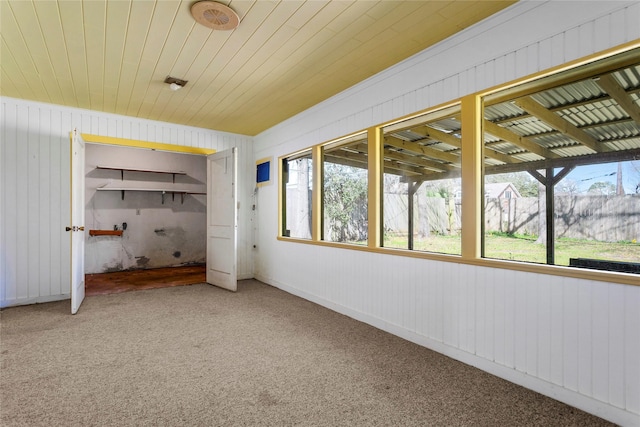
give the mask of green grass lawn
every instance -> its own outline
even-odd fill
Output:
[[[555,240],[555,265],[569,265],[569,258],[587,258],[631,262],[640,262],[640,243],[628,242],[602,242],[590,240],[563,238]],[[546,247],[542,244],[536,243],[537,236],[514,236],[490,233],[485,236],[485,257],[490,258],[538,263],[546,263]],[[414,243],[414,250],[450,254],[461,254],[461,243],[460,236],[438,236],[434,235],[426,238],[415,238]],[[392,248],[407,248],[407,236],[385,236],[384,246]]]

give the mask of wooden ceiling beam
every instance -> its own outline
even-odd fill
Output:
[[[612,75],[608,74],[603,76],[596,80],[596,83],[613,98],[624,111],[638,124],[640,124],[640,107],[635,103],[624,89]]]
[[[612,151],[604,153],[595,153],[586,155],[543,160],[537,161],[518,163],[520,164],[509,164],[490,166],[485,166],[485,174],[493,174],[513,172],[530,171],[552,168],[561,168],[571,166],[582,166],[586,165],[610,163],[625,161],[631,161],[640,159],[640,148],[621,151]]]
[[[451,163],[460,163],[460,157],[456,155],[452,154],[426,146],[419,144],[418,141],[405,141],[393,136],[385,136],[384,143],[399,149],[406,150],[411,152]]]
[[[453,135],[434,128],[430,126],[426,125],[423,127],[414,131],[421,135],[434,140],[440,141],[447,144],[462,149],[462,144],[461,139]]]
[[[608,151],[607,147],[602,146],[596,139],[584,131],[578,128],[560,116],[550,111],[530,97],[522,97],[513,101],[517,106],[533,115],[553,128],[572,139],[596,152]]]
[[[325,154],[324,159],[326,163],[333,163],[356,168],[361,169],[367,169],[367,163],[360,160],[355,159],[346,157],[341,155],[336,155],[334,153],[330,154]]]
[[[506,154],[504,154],[490,147],[485,144],[484,151],[485,158],[486,157],[498,160],[504,163],[518,163],[522,161],[518,159]]]
[[[521,136],[509,130],[487,120],[484,120],[484,128],[486,132],[505,141],[507,141],[541,157],[546,158],[559,158],[560,156],[552,151],[538,144],[530,138]]]
[[[461,177],[461,170],[451,171],[439,173],[437,172],[426,173],[421,175],[418,177],[408,177],[405,181],[409,182],[426,181],[432,181],[448,179],[457,179]]]
[[[600,96],[579,101],[566,104],[547,109],[552,112],[557,112],[572,108],[573,108],[613,99],[609,94],[604,94]],[[525,111],[523,114],[517,116],[507,117],[497,120],[492,121],[498,124],[502,124],[524,119],[533,116]],[[623,90],[627,97],[633,94],[640,93],[640,87]],[[600,126],[606,123],[604,123],[599,123],[578,127],[581,129]],[[614,120],[608,123],[616,123],[623,122],[629,119],[623,119],[619,120]]]
[[[324,157],[326,162],[344,165],[360,169],[368,169],[367,157],[363,154],[347,152],[342,150],[336,150],[329,153],[325,153]],[[425,169],[409,165],[393,160],[384,160],[384,172],[386,173],[403,176],[419,176],[425,173]]]
[[[398,152],[394,152],[389,150],[384,150],[383,156],[385,159],[396,160],[403,163],[417,167],[431,169],[437,171],[445,171],[454,170],[457,168],[455,166],[443,163],[441,163],[402,153]]]
[[[441,172],[437,172],[419,167],[404,164],[395,160],[384,160],[384,165],[385,173],[392,173],[398,175],[409,177],[421,177],[426,174],[435,173],[443,173]],[[389,170],[399,171],[402,173],[388,172]]]

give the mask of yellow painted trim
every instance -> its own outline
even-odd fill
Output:
[[[265,157],[267,158],[260,159],[255,162],[256,164],[257,165],[265,163],[270,161],[273,159],[270,157]]]
[[[371,140],[372,134],[384,127],[461,104],[462,138],[462,177],[464,201],[462,207],[462,256],[381,247],[371,243],[366,246],[344,243],[323,241],[318,233],[312,236],[312,240],[283,237],[279,232],[278,240],[285,242],[310,244],[320,246],[377,253],[421,259],[479,266],[613,283],[640,286],[639,275],[560,266],[481,258],[482,226],[484,204],[483,189],[484,147],[483,124],[483,97],[496,94],[502,91],[526,84],[620,54],[640,48],[640,39],[546,70],[474,93],[458,99],[392,120],[365,130]],[[335,144],[363,133],[362,130],[311,147],[314,161],[313,166],[317,175],[322,173],[322,147]],[[321,177],[314,177],[313,216],[321,216],[320,208],[322,193]],[[377,204],[381,206],[382,195],[377,195]],[[321,224],[321,219],[314,218],[314,231],[318,220]],[[375,192],[370,183],[369,196]],[[279,198],[279,215],[283,206]],[[369,168],[371,173],[371,162],[375,161],[370,159]],[[382,222],[381,214],[376,217]],[[537,89],[532,85],[531,90]]]
[[[582,279],[629,285],[640,286],[640,281],[637,274],[612,272],[552,265],[527,263],[523,262],[481,258],[475,259],[465,259],[460,256],[390,248],[371,248],[367,246],[336,242],[316,241],[283,237],[278,237],[279,241],[294,243],[299,243],[350,250],[357,250],[367,252],[436,261],[503,269],[541,274]]]
[[[283,174],[283,168],[282,166],[284,157],[278,157],[278,163],[277,167],[278,175],[278,211],[277,220],[278,218],[277,234],[278,238],[282,238],[284,229],[284,217],[283,210],[284,190],[285,184]]]
[[[324,172],[323,174],[324,153],[321,146],[317,145],[312,148],[312,168],[313,172],[312,189],[312,239],[318,241],[323,239],[323,226],[324,222],[322,197],[324,184]]]
[[[368,247],[375,248],[382,246],[382,204],[383,200],[382,189],[383,158],[382,153],[382,129],[379,127],[375,127],[368,130],[368,197],[367,203],[368,215]]]
[[[88,143],[93,143],[140,148],[162,151],[174,152],[191,154],[206,155],[214,154],[217,150],[203,148],[162,143],[151,142],[129,139],[122,138],[101,136],[88,134],[81,134],[84,141]]]
[[[482,190],[484,157],[483,152],[483,103],[480,97],[472,95],[462,98],[461,111],[462,142],[461,163],[462,201],[461,210],[461,254],[464,259],[475,259],[481,257],[482,251],[482,229],[483,203]]]
[[[562,73],[601,60],[631,51],[631,50],[640,48],[640,39],[636,40],[578,59],[568,62],[552,68],[546,69],[506,83],[500,84],[477,92],[472,95],[484,97],[503,91],[510,89],[548,77]]]
[[[416,118],[426,115],[431,115],[435,114],[440,111],[459,106],[461,102],[461,98],[450,101],[436,105],[420,111],[403,116],[402,117],[384,122],[375,126],[382,128],[393,125]]]
[[[344,143],[348,143],[352,139],[356,139],[356,137],[362,136],[364,140],[364,136],[368,133],[368,128],[335,138],[317,145],[324,148],[328,146],[338,146]]]

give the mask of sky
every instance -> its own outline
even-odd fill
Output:
[[[560,184],[564,184],[570,180],[576,183],[580,193],[586,193],[591,185],[597,182],[609,182],[616,186],[617,176],[618,162],[584,166],[577,167],[562,180]],[[636,186],[640,184],[640,160],[622,162],[623,186],[625,190],[625,194],[636,194]]]

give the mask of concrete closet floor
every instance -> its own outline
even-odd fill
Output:
[[[187,266],[162,268],[140,270],[122,271],[109,273],[91,274],[85,275],[85,296],[101,295],[139,290],[161,288],[167,287],[188,285],[206,282],[206,265],[191,265]]]

